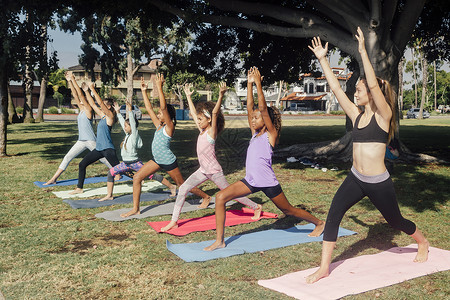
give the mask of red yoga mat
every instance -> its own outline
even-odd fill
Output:
[[[167,233],[178,236],[183,236],[193,232],[212,230],[216,228],[215,215],[213,215],[204,217],[187,219],[180,219],[178,222],[178,228],[173,228],[165,233]],[[254,222],[260,220],[251,220],[255,212],[251,209],[243,207],[242,210],[231,210],[226,212],[226,219],[225,226],[231,226],[248,223]],[[161,228],[167,225],[171,221],[161,221],[157,222],[146,222],[159,233],[161,232]],[[260,218],[276,218],[279,216],[277,214],[266,212],[262,212]]]

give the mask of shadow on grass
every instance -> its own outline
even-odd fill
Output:
[[[333,259],[333,263],[334,262],[351,258],[356,256],[360,253],[367,249],[377,249],[381,251],[385,251],[389,249],[398,245],[392,242],[396,235],[403,234],[401,231],[393,229],[391,226],[386,223],[378,223],[373,225],[369,225],[360,220],[355,216],[349,216],[354,222],[369,229],[366,237],[356,242],[350,246],[342,253],[338,256]]]

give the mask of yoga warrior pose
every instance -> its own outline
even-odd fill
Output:
[[[224,236],[225,212],[225,203],[231,200],[254,193],[262,190],[284,214],[294,216],[315,224],[316,226],[309,236],[318,236],[323,232],[324,222],[318,219],[303,209],[296,208],[291,205],[286,198],[272,168],[272,160],[273,148],[278,140],[281,127],[281,116],[278,110],[271,107],[267,107],[262,88],[261,81],[262,78],[257,68],[253,67],[248,72],[247,95],[247,102],[248,120],[252,133],[252,137],[247,151],[246,166],[246,174],[245,178],[231,185],[217,194],[215,211],[216,217],[216,241],[211,245],[203,249],[209,251],[225,247]],[[258,97],[258,109],[254,111],[253,90],[253,82],[256,85]]]
[[[145,106],[156,128],[152,144],[152,152],[154,160],[151,160],[144,164],[142,168],[133,176],[133,209],[126,213],[120,215],[124,218],[136,214],[140,214],[140,210],[139,206],[141,192],[142,180],[159,170],[161,168],[165,170],[175,182],[177,186],[181,186],[184,181],[178,166],[176,158],[170,148],[170,142],[175,130],[176,121],[175,110],[173,106],[166,103],[165,97],[163,91],[164,78],[162,74],[157,74],[155,82],[159,97],[160,103],[158,114],[155,113],[147,95],[147,85],[141,78],[141,90],[143,95]],[[193,188],[192,193],[203,198],[203,201],[209,202],[209,196],[197,188]]]
[[[128,117],[126,121],[119,112],[121,107],[115,102],[113,106],[121,126],[126,135],[121,145],[121,156],[123,161],[121,163],[110,169],[108,173],[108,182],[111,181],[111,177],[121,174],[129,175],[129,177],[133,177],[132,171],[137,172],[142,168],[143,164],[138,156],[137,149],[141,148],[143,144],[142,140],[138,132],[138,123],[131,109],[131,105],[127,100],[126,107],[126,113]],[[160,174],[155,173],[149,176],[149,178],[160,182],[167,186],[170,189],[172,197],[176,195],[176,185],[172,184]],[[114,199],[113,194],[113,190],[114,184],[110,185],[107,185],[107,195],[98,201],[112,200]]]
[[[211,180],[222,190],[228,187],[229,185],[223,173],[222,168],[217,160],[215,153],[215,141],[219,133],[223,130],[225,121],[222,113],[220,109],[223,97],[227,89],[226,85],[223,81],[219,86],[220,88],[218,101],[214,104],[213,102],[199,102],[196,108],[192,101],[191,96],[193,92],[191,84],[185,84],[184,89],[188,101],[191,114],[200,132],[197,141],[197,152],[200,168],[195,172],[183,183],[179,189],[172,216],[171,222],[160,230],[163,232],[178,227],[177,222],[187,194],[190,190],[209,179]],[[252,219],[257,219],[260,217],[262,206],[259,205],[247,198],[243,197],[235,200],[255,210]],[[205,208],[209,205],[209,201],[205,201],[198,207]]]
[[[326,57],[328,43],[323,47],[319,37],[313,39],[310,48],[315,54],[321,65],[329,85],[343,109],[353,123],[353,167],[333,198],[324,230],[321,263],[320,268],[314,273],[307,277],[306,282],[311,283],[329,275],[329,266],[331,262],[332,251],[335,246],[340,223],[346,211],[362,199],[367,196],[391,226],[412,236],[418,242],[418,252],[414,261],[423,262],[427,260],[429,243],[414,223],[402,217],[398,205],[392,180],[386,169],[384,162],[386,144],[393,136],[395,128],[395,102],[394,95],[388,82],[376,77],[365,48],[363,32],[358,26],[356,38],[359,44],[358,49],[362,59],[366,79],[362,78],[357,82],[355,96],[356,106],[345,94],[332,71]],[[364,113],[359,111],[358,106],[364,106]]]
[[[79,164],[79,172],[77,188],[70,194],[78,194],[83,192],[83,188],[86,172],[86,167],[104,157],[113,167],[119,164],[119,163],[111,137],[111,129],[117,118],[115,110],[113,108],[113,100],[110,99],[102,100],[96,91],[94,83],[90,82],[84,89],[87,99],[90,105],[101,119],[97,127],[97,141],[96,148],[87,154]],[[111,189],[114,184],[114,177],[108,175],[107,182],[108,189]],[[93,92],[96,102],[99,104],[100,108],[96,105],[89,91]]]
[[[71,160],[79,155],[87,149],[90,151],[96,148],[96,137],[92,125],[93,114],[91,106],[87,102],[71,71],[65,72],[65,77],[74,99],[80,111],[77,117],[78,131],[79,133],[77,142],[76,142],[65,156],[58,169],[50,180],[43,185],[48,185],[55,184],[60,175],[65,171]],[[100,161],[105,164],[108,168],[112,167],[104,157]]]

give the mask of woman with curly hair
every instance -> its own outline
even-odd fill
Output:
[[[215,141],[219,133],[223,130],[225,121],[222,113],[220,109],[223,97],[227,89],[226,84],[223,82],[219,84],[220,89],[218,101],[214,104],[213,102],[201,102],[195,107],[192,101],[191,96],[193,92],[191,84],[185,84],[184,89],[188,101],[191,114],[200,132],[197,141],[197,152],[200,168],[187,179],[179,189],[172,216],[171,222],[160,230],[163,232],[178,227],[177,222],[187,194],[190,190],[209,179],[212,181],[222,190],[228,187],[229,185],[223,173],[222,168],[217,160],[215,153]],[[235,199],[239,202],[253,209],[254,213],[253,219],[259,219],[262,207],[249,199],[243,197]],[[203,201],[199,208],[205,208],[209,205],[209,201]]]
[[[251,194],[262,190],[284,214],[294,216],[315,224],[315,228],[308,236],[318,236],[322,233],[324,226],[324,222],[318,219],[306,211],[302,209],[294,207],[289,203],[278,181],[272,168],[272,160],[273,148],[276,144],[278,140],[281,128],[281,116],[277,108],[267,107],[262,88],[261,81],[262,78],[258,69],[255,66],[248,71],[247,96],[247,102],[248,120],[252,133],[252,137],[247,151],[246,166],[246,174],[245,178],[231,185],[217,194],[216,199],[215,213],[216,217],[216,241],[211,245],[203,250],[210,251],[225,247],[224,236],[225,212],[225,203],[233,199]],[[254,110],[253,92],[253,83],[256,85],[259,105],[258,109]]]

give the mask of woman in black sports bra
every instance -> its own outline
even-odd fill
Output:
[[[317,271],[306,278],[307,283],[312,283],[329,275],[332,252],[335,247],[339,225],[346,211],[363,198],[367,196],[391,226],[412,236],[418,244],[418,252],[414,261],[423,262],[427,260],[429,243],[414,223],[402,217],[398,206],[392,181],[384,163],[386,145],[393,136],[395,129],[395,97],[388,82],[376,77],[365,48],[363,31],[358,27],[356,36],[366,78],[360,79],[356,86],[355,98],[357,106],[346,96],[330,67],[326,58],[328,43],[323,47],[319,37],[315,37],[309,47],[319,60],[328,82],[340,105],[353,123],[353,165],[348,175],[334,196],[328,215],[324,231],[323,240],[321,266]],[[358,106],[365,106],[364,112],[360,112]]]

